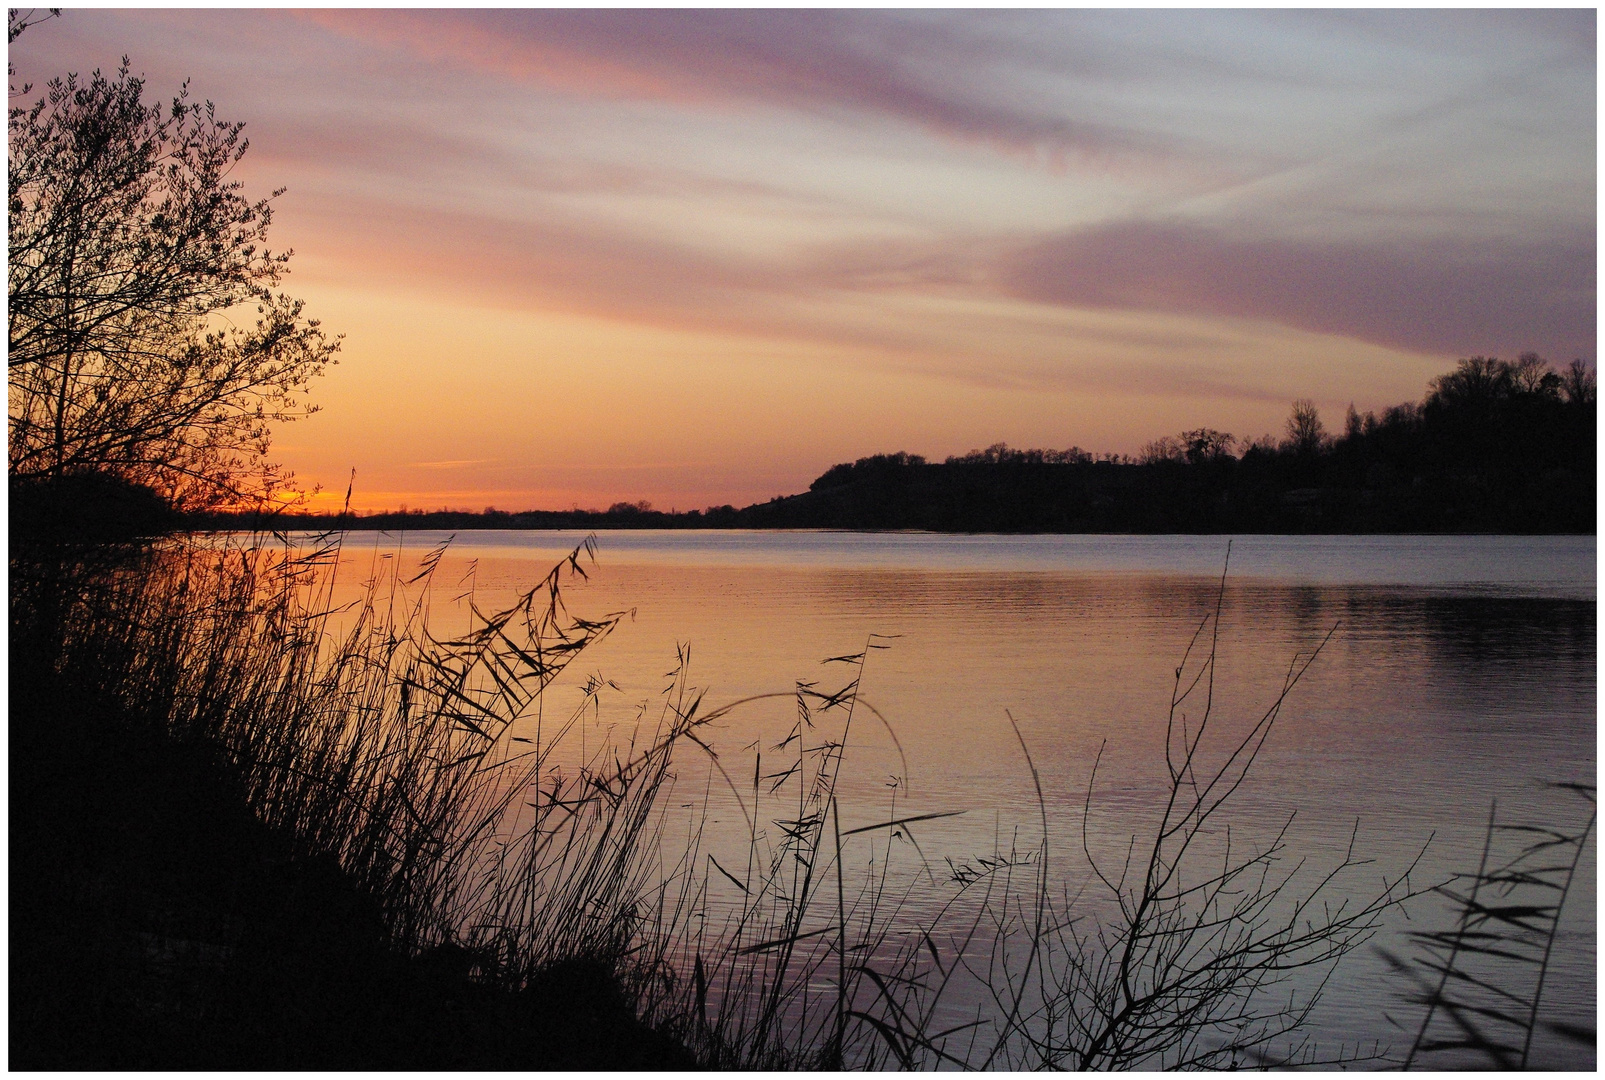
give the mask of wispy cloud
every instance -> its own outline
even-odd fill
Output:
[[[409,467],[427,469],[454,469],[486,464],[493,464],[502,460],[497,458],[478,458],[476,459],[467,459],[419,462],[409,463]]]
[[[990,143],[1009,150],[1103,158],[1117,154],[1164,155],[1184,141],[1033,106],[1017,96],[989,93],[982,74],[1020,62],[1019,51],[966,23],[898,14],[873,16],[840,10],[571,10],[454,12],[383,12],[361,10],[308,14],[327,26],[369,41],[392,44],[429,60],[457,64],[576,93],[710,105],[744,102],[826,113],[834,111],[892,117],[942,135]]]
[[[1394,244],[1235,238],[1192,224],[1136,222],[1090,229],[1030,245],[1009,260],[1001,276],[1008,290],[1022,297],[1069,306],[1181,312],[1262,319],[1314,332],[1339,335],[1421,352],[1458,355],[1536,348],[1564,357],[1593,354],[1596,312],[1596,250],[1592,235],[1546,244],[1515,241],[1442,239]]]

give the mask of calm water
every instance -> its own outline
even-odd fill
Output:
[[[691,645],[691,679],[714,704],[812,681],[834,690],[844,671],[820,660],[862,650],[870,633],[889,636],[865,669],[861,694],[885,715],[897,740],[877,725],[856,726],[842,781],[843,824],[882,820],[892,796],[907,813],[964,812],[920,827],[914,838],[930,864],[982,855],[1017,833],[1029,847],[1040,833],[1038,804],[1010,715],[1041,772],[1057,871],[1073,888],[1088,876],[1078,848],[1093,758],[1104,752],[1086,821],[1094,853],[1111,859],[1153,820],[1162,786],[1165,721],[1173,674],[1199,621],[1222,600],[1216,704],[1209,747],[1223,753],[1275,698],[1290,662],[1333,636],[1291,696],[1250,779],[1228,808],[1235,836],[1266,837],[1292,815],[1288,849],[1324,866],[1339,860],[1357,824],[1359,854],[1376,861],[1353,877],[1357,893],[1427,849],[1414,880],[1425,885],[1475,867],[1491,802],[1505,820],[1578,820],[1579,804],[1544,785],[1595,779],[1596,547],[1592,537],[1247,537],[1234,540],[1222,598],[1226,538],[719,532],[602,533],[590,581],[568,592],[571,607],[583,616],[633,608],[635,615],[579,665],[613,682],[589,738],[628,731],[637,705],[657,699],[680,645]],[[460,593],[488,609],[532,584],[584,537],[562,532],[469,532],[456,537],[436,576],[436,617],[467,620]],[[1592,1027],[1595,1007],[1595,865],[1591,843],[1569,910],[1544,1014]],[[1392,1001],[1381,960],[1369,949],[1345,962],[1318,1016],[1323,1046],[1362,1038],[1401,1041],[1379,1014],[1418,1015]],[[787,700],[744,707],[713,735],[727,762],[780,740],[795,714]],[[391,554],[412,560],[445,534],[350,534],[345,557],[358,567]],[[710,794],[714,850],[737,851],[746,833],[732,801]],[[1430,897],[1411,906],[1412,928],[1442,925],[1444,912]],[[553,708],[579,701],[578,677],[553,690]],[[1549,1062],[1590,1066],[1561,1047],[1548,1046]],[[696,766],[688,765],[681,789],[704,791]],[[898,853],[911,872],[920,860],[912,850]]]

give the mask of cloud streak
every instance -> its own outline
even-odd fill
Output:
[[[1266,320],[1307,331],[1339,335],[1419,352],[1460,355],[1541,348],[1561,357],[1594,356],[1596,320],[1596,247],[1591,235],[1545,244],[1514,241],[1437,239],[1398,244],[1235,238],[1213,229],[1189,224],[1131,222],[1084,230],[1026,246],[999,266],[1001,284],[1014,296],[1073,307],[1162,311]]]
[[[410,267],[435,285],[448,284],[496,302],[581,311],[601,317],[664,327],[810,340],[887,353],[964,356],[965,345],[942,346],[942,330],[916,322],[864,318],[863,303],[929,297],[980,303],[994,296],[1065,308],[1252,320],[1414,352],[1450,356],[1538,350],[1554,357],[1595,356],[1595,244],[1585,236],[1538,241],[1439,238],[1397,243],[1239,238],[1196,223],[1119,222],[1042,240],[990,235],[899,241],[843,241],[760,258],[707,249],[582,220],[515,221],[470,214],[330,202],[324,233],[351,266]]]
[[[952,20],[876,15],[835,10],[790,11],[684,10],[499,10],[457,13],[344,11],[311,13],[321,24],[370,42],[400,47],[414,55],[576,93],[710,106],[741,102],[824,113],[892,118],[946,137],[989,144],[1008,151],[1106,161],[1115,156],[1160,157],[1172,155],[1187,140],[1030,105],[1017,96],[987,92],[1008,68],[1021,62],[1020,52]]]

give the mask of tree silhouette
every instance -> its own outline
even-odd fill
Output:
[[[1220,461],[1230,458],[1236,441],[1232,434],[1208,428],[1201,428],[1181,433],[1180,438],[1185,448],[1184,452],[1187,461],[1192,464]]]
[[[114,77],[52,79],[41,100],[8,110],[9,457],[13,480],[60,483],[70,474],[95,473],[150,487],[176,505],[190,507],[235,503],[270,491],[281,478],[266,460],[271,424],[309,414],[304,391],[340,346],[303,314],[302,302],[274,292],[291,255],[265,247],[273,196],[250,202],[229,174],[248,148],[241,124],[218,121],[211,103],[194,103],[182,91],[168,106],[144,104],[142,79],[132,76],[126,58]]]
[[[8,44],[15,41],[20,34],[30,27],[60,16],[61,8],[50,8],[41,16],[36,9],[8,9]],[[8,62],[8,71],[13,67]]]
[[[1148,466],[1168,463],[1181,463],[1187,461],[1187,446],[1181,437],[1166,435],[1144,445],[1139,454],[1140,461]]]
[[[1288,448],[1302,454],[1314,454],[1323,448],[1328,440],[1315,403],[1309,399],[1300,399],[1292,402],[1292,410],[1286,425]]]
[[[1579,358],[1574,358],[1561,374],[1561,387],[1568,403],[1574,407],[1590,407],[1596,404],[1597,397],[1595,372]]]

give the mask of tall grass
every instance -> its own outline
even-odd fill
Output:
[[[471,625],[460,637],[436,638],[429,620],[430,584],[444,548],[432,550],[416,570],[402,571],[398,559],[384,558],[354,604],[334,608],[340,547],[324,536],[303,549],[268,544],[185,542],[144,552],[127,565],[79,577],[70,606],[52,617],[60,632],[54,662],[66,681],[116,705],[122,716],[175,740],[212,747],[242,784],[255,815],[291,842],[297,857],[333,859],[379,906],[394,947],[413,954],[445,946],[468,950],[479,973],[516,985],[558,958],[625,956],[645,915],[644,890],[657,879],[650,819],[656,788],[665,780],[673,730],[614,758],[599,751],[566,773],[552,767],[558,753],[566,754],[578,714],[553,721],[539,714],[543,692],[581,652],[613,631],[620,614],[589,620],[569,614],[561,599],[563,582],[583,574],[589,541],[504,611],[472,613]]]
[[[858,703],[857,680],[868,651],[832,661],[852,674],[837,688],[800,684],[789,694],[798,709],[792,731],[766,760],[761,754],[742,810],[750,824],[748,859],[732,872],[701,851],[700,828],[680,844],[664,845],[664,796],[676,784],[675,757],[686,748],[723,768],[701,730],[758,698],[707,711],[688,681],[685,651],[654,710],[644,710],[631,738],[584,748],[577,736],[603,685],[589,679],[578,708],[557,717],[544,715],[545,691],[583,652],[610,634],[626,612],[586,620],[567,610],[563,588],[584,576],[595,549],[589,540],[510,606],[486,613],[470,600],[470,623],[461,635],[437,637],[430,607],[444,544],[405,569],[398,553],[378,553],[353,602],[336,604],[350,567],[337,536],[292,543],[259,538],[190,539],[87,564],[74,558],[13,568],[34,585],[14,593],[13,629],[66,684],[113,705],[118,721],[216,754],[219,767],[237,779],[255,816],[289,842],[293,858],[332,861],[378,906],[392,947],[405,955],[446,955],[475,979],[514,990],[573,960],[599,964],[620,982],[641,1018],[678,1036],[712,1066],[810,1067],[858,1060],[857,984],[868,976],[855,958],[883,948],[887,925],[884,888],[860,882],[849,906],[842,843],[903,821],[842,831],[834,793]],[[724,883],[739,885],[741,903],[720,908],[713,894]],[[820,977],[837,977],[821,1007]]]
[[[1539,1019],[1544,988],[1554,954],[1563,910],[1596,819],[1594,785],[1566,783],[1551,785],[1553,791],[1571,793],[1589,808],[1585,819],[1567,826],[1500,821],[1496,802],[1491,808],[1479,866],[1435,890],[1450,901],[1455,917],[1451,929],[1411,933],[1418,952],[1408,958],[1384,951],[1384,958],[1409,986],[1402,998],[1423,1011],[1402,1067],[1528,1069],[1533,1063],[1534,1036],[1542,1029],[1575,1044],[1593,1046],[1597,1033],[1591,1028]]]
[[[750,779],[738,780],[726,771],[717,752],[690,731],[690,736],[714,763],[748,828],[745,860],[728,868],[709,852],[695,905],[699,914],[678,953],[691,975],[679,996],[663,1003],[679,1034],[712,1067],[748,1069],[869,1067],[914,1064],[910,1049],[894,1033],[906,1024],[910,992],[918,987],[900,918],[912,883],[891,878],[891,835],[907,836],[915,823],[954,815],[952,811],[918,814],[900,813],[895,786],[884,820],[843,829],[838,781],[855,723],[887,721],[858,693],[866,662],[886,641],[872,634],[862,651],[824,661],[844,673],[836,683],[799,682],[791,694],[796,715],[778,743],[754,753]],[[716,720],[774,694],[744,699],[705,714],[704,721]],[[868,843],[864,861],[855,860],[849,888],[849,851]],[[919,1038],[929,1041],[927,1023],[915,1023]]]

